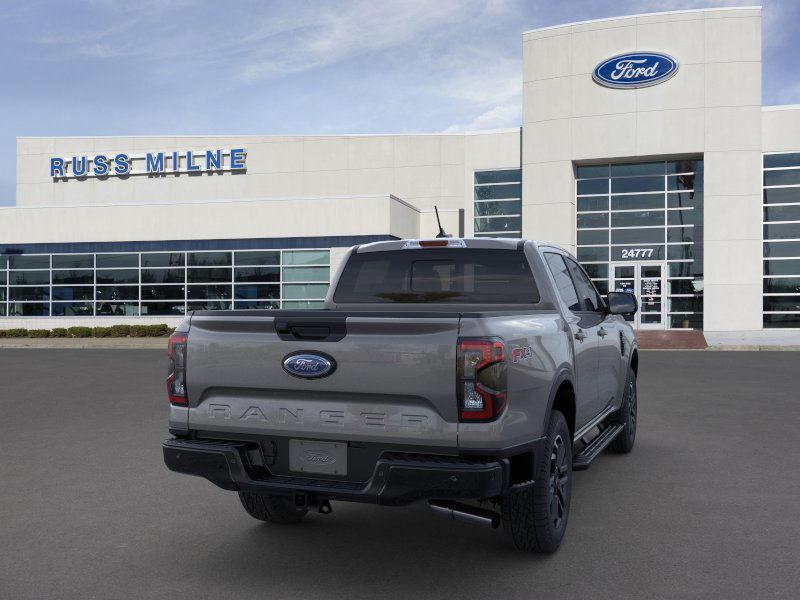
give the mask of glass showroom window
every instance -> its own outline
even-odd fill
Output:
[[[800,328],[800,152],[763,155],[763,167],[763,327],[768,328]]]
[[[148,316],[179,316],[195,310],[298,308],[320,308],[330,283],[330,252],[326,249],[304,250],[265,250],[25,255],[0,256],[0,316],[104,316],[115,317]]]
[[[510,237],[517,238],[521,237],[521,169],[507,169],[506,170],[476,171],[474,175],[474,236],[479,237]]]
[[[666,305],[666,325],[670,328],[702,328],[703,298],[703,160],[676,160],[635,163],[576,166],[577,257],[602,293],[608,293],[611,278],[610,263],[664,263],[666,267],[664,298]]]

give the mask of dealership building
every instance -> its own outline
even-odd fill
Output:
[[[685,11],[622,17],[538,29],[523,33],[523,120],[517,129],[459,134],[292,136],[249,135],[213,136],[18,138],[16,206],[0,209],[0,328],[111,324],[120,322],[173,323],[194,309],[310,308],[321,306],[332,274],[349,246],[381,240],[435,236],[435,205],[448,232],[460,236],[521,237],[555,242],[575,253],[601,292],[618,289],[635,291],[642,305],[635,324],[642,329],[699,329],[709,332],[773,332],[800,327],[800,106],[762,106],[761,13],[760,7]]]

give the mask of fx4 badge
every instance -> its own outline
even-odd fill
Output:
[[[528,346],[518,347],[512,348],[511,355],[512,353],[512,363],[518,363],[532,356],[533,352],[532,347]]]

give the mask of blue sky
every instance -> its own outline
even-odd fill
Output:
[[[0,95],[0,205],[15,203],[15,136],[210,134],[309,134],[452,131],[514,127],[521,124],[521,32],[537,27],[619,15],[703,7],[753,5],[754,1],[652,0],[435,0],[316,2],[138,0],[130,3],[117,0],[70,1],[2,0],[0,4],[0,49],[4,85]],[[800,104],[800,72],[795,59],[800,55],[800,0],[764,0],[764,104]]]

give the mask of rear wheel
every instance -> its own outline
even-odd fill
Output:
[[[501,510],[504,529],[514,545],[521,550],[545,553],[551,553],[557,550],[565,533],[570,507],[572,476],[572,440],[564,415],[555,409],[551,415],[547,433],[545,451],[536,460],[533,484],[521,488],[508,490],[501,498]]]
[[[629,453],[633,448],[636,436],[637,414],[637,397],[636,376],[633,370],[629,368],[626,383],[625,394],[618,415],[617,422],[623,424],[623,429],[617,436],[611,444],[610,449],[617,453]]]
[[[248,492],[238,492],[242,505],[248,514],[259,520],[282,524],[297,523],[306,515],[308,509],[298,509],[294,507],[291,497],[269,495],[257,492]]]

